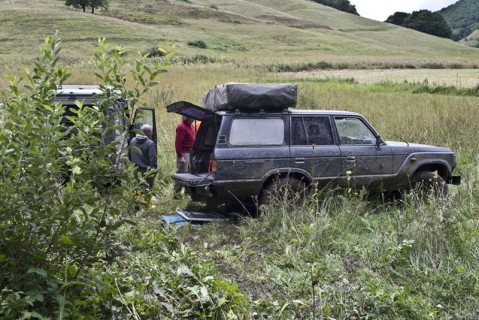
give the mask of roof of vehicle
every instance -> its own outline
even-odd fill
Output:
[[[62,85],[57,89],[56,96],[56,101],[65,104],[71,104],[77,100],[84,101],[85,103],[94,102],[106,94],[102,91],[99,85]],[[117,92],[119,96],[119,92]]]
[[[355,112],[338,110],[304,110],[288,109],[287,112],[292,115],[332,115],[355,116],[363,116],[360,114]],[[216,111],[217,114],[222,115],[229,115],[238,113],[232,110],[230,111]],[[272,112],[268,111],[263,114],[279,115],[284,113],[283,112],[277,111]],[[262,113],[256,110],[254,111],[248,111],[246,112],[242,110],[241,113],[250,114],[257,114]]]
[[[91,96],[92,95],[101,95],[105,94],[99,89],[101,88],[97,85],[63,85],[58,88],[56,95],[87,95]]]
[[[291,114],[311,114],[330,115],[341,115],[356,116],[360,116],[360,114],[355,112],[346,111],[340,110],[289,110]]]
[[[178,101],[166,106],[167,112],[174,112],[181,115],[185,115],[191,118],[202,121],[208,119],[213,119],[215,115],[224,116],[240,115],[251,116],[262,115],[260,116],[271,115],[281,115],[285,114],[294,115],[321,115],[328,116],[326,115],[345,116],[359,117],[362,116],[358,113],[348,111],[334,110],[305,110],[270,108],[260,109],[256,108],[252,109],[239,109],[221,110],[213,111],[186,101]]]

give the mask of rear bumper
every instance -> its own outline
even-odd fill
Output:
[[[214,180],[211,175],[204,174],[196,175],[185,173],[176,173],[172,175],[173,179],[185,186],[192,196],[204,199],[219,198],[221,199],[230,197],[237,198],[245,198],[258,195],[262,185],[262,181],[254,180],[245,180],[241,181],[231,180]]]
[[[202,187],[210,185],[214,181],[212,175],[210,174],[202,174],[196,175],[188,173],[174,173],[171,177],[175,180],[188,187]]]

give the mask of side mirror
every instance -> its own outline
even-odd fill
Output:
[[[380,135],[377,135],[376,138],[376,147],[379,148],[380,146],[383,142],[383,141]]]

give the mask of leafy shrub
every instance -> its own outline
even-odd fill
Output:
[[[209,262],[200,260],[197,254],[176,239],[173,231],[160,226],[142,225],[123,227],[119,238],[124,249],[121,257],[116,264],[107,265],[105,270],[97,269],[87,276],[81,279],[82,284],[75,288],[84,299],[73,302],[71,308],[74,319],[86,313],[91,314],[97,313],[97,317],[123,319],[136,315],[144,319],[177,319],[181,318],[212,319],[242,318],[249,314],[248,300],[239,290],[237,285],[223,280],[221,275]],[[142,237],[136,237],[140,233]]]
[[[125,64],[119,50],[110,50],[104,40],[100,41],[95,55],[98,71],[97,75],[104,84],[105,99],[99,102],[97,107],[87,107],[78,102],[78,110],[69,110],[76,115],[67,118],[72,124],[68,127],[64,126],[65,107],[54,103],[54,95],[58,86],[62,85],[69,75],[66,69],[58,65],[61,42],[57,37],[47,37],[32,70],[26,73],[25,94],[19,88],[22,79],[11,79],[9,89],[4,94],[4,103],[2,107],[2,126],[0,130],[1,179],[0,198],[0,286],[5,289],[0,293],[0,301],[10,301],[1,305],[0,310],[5,318],[36,317],[43,315],[53,315],[75,297],[70,296],[71,288],[78,284],[78,279],[90,268],[97,264],[109,264],[117,249],[113,244],[117,229],[129,221],[125,217],[126,213],[132,211],[134,203],[131,188],[136,186],[126,159],[119,157],[127,143],[105,143],[108,131],[125,129],[121,125],[109,122],[107,118],[109,107],[117,100],[112,90],[121,90],[129,106],[130,112],[134,112],[137,101],[154,84],[154,80],[160,71],[159,65],[147,66],[143,60],[136,61],[132,74],[139,87],[129,91],[124,85],[125,75],[120,71]],[[129,115],[122,111],[120,115],[124,120],[123,126],[128,125]]]
[[[148,55],[148,57],[163,57],[168,54],[167,53],[166,51],[160,48],[154,47],[142,53],[142,55]]]
[[[189,41],[188,44],[190,46],[199,48],[204,49],[208,48],[207,47],[207,44],[202,40],[198,40],[194,41]]]
[[[179,63],[188,64],[204,64],[223,63],[229,63],[230,61],[226,59],[222,58],[211,57],[204,55],[196,55],[192,57],[184,57],[178,58],[177,62]]]

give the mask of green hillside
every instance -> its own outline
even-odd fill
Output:
[[[479,7],[476,0],[460,0],[454,4],[442,9],[439,11],[444,17],[453,30],[452,38],[456,41],[466,38],[478,28],[479,28]]]
[[[460,41],[459,42],[470,46],[473,47],[479,48],[479,28],[477,29],[471,33],[471,34]]]
[[[187,61],[201,56],[211,61],[225,61],[249,64],[298,63],[325,61],[353,64],[419,64],[436,63],[459,64],[470,66],[477,63],[477,50],[453,42],[392,25],[363,18],[306,0],[261,0],[239,1],[218,0],[214,2],[203,0],[180,1],[176,0],[154,2],[143,0],[136,1],[112,0],[108,11],[97,11],[94,15],[64,6],[64,1],[46,0],[37,1],[17,0],[14,5],[9,0],[1,0],[0,23],[3,44],[0,49],[0,65],[15,65],[27,63],[35,56],[43,38],[57,30],[64,41],[64,61],[73,64],[81,61],[90,56],[92,47],[99,37],[105,37],[113,44],[120,45],[129,52],[146,52],[157,47],[175,46],[178,58]],[[194,43],[202,43],[204,48],[198,48]]]

